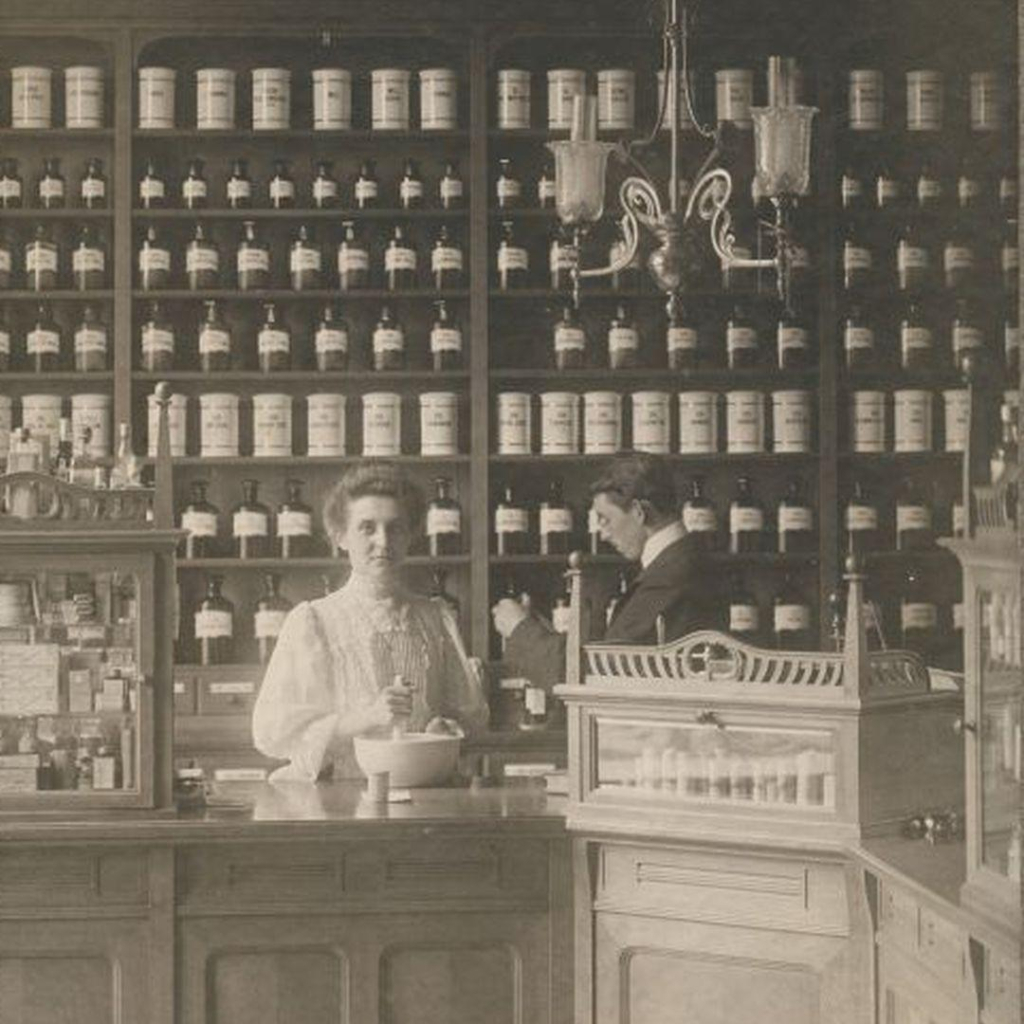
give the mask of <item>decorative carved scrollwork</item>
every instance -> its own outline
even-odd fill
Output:
[[[18,524],[61,521],[146,523],[154,492],[147,488],[112,490],[97,489],[69,483],[52,476],[31,472],[18,472],[0,476],[0,500],[2,504],[0,522],[7,526],[14,526]]]

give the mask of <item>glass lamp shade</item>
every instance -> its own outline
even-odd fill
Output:
[[[810,157],[811,125],[818,108],[798,106],[750,107],[754,128],[755,160],[755,192],[769,198],[807,195],[810,185]]]
[[[616,147],[612,144],[594,141],[556,141],[547,143],[547,147],[554,155],[555,163],[556,207],[559,218],[566,225],[592,224],[603,215],[607,162],[610,152]]]

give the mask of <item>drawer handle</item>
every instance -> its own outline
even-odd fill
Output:
[[[716,712],[709,710],[701,710],[696,716],[696,723],[702,725],[712,725],[721,730],[726,728],[725,724],[720,720]]]

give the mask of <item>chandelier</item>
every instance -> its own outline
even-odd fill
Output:
[[[675,300],[685,286],[691,248],[696,245],[701,224],[708,224],[712,247],[723,269],[774,269],[779,297],[789,307],[792,249],[791,214],[796,199],[809,193],[811,124],[817,109],[796,103],[798,74],[793,58],[769,57],[767,106],[750,108],[754,137],[753,197],[769,199],[774,209],[774,222],[766,226],[774,240],[774,256],[754,259],[738,252],[729,202],[733,193],[733,176],[717,162],[721,154],[721,132],[700,128],[693,111],[688,62],[688,12],[681,0],[666,0],[663,46],[663,71],[657,122],[648,138],[619,145],[597,140],[592,98],[576,96],[570,140],[548,142],[555,159],[556,207],[561,223],[573,232],[573,292],[578,305],[579,279],[612,275],[635,263],[643,226],[658,242],[646,264],[659,289]],[[616,248],[617,256],[606,266],[591,269],[579,266],[583,235],[603,216],[608,157],[616,151],[641,173],[626,178],[619,187],[621,244]],[[684,109],[703,136],[715,139],[682,209],[680,193],[681,126]],[[652,143],[669,112],[670,148],[669,180],[661,190],[632,153],[632,148]],[[661,196],[667,193],[667,207]]]

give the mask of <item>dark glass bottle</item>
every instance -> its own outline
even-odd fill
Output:
[[[559,228],[553,234],[549,249],[549,261],[550,283],[552,290],[561,291],[566,291],[571,289],[573,285],[573,270],[577,262],[575,249],[570,236],[565,229]]]
[[[373,367],[376,371],[404,370],[406,363],[405,336],[401,323],[393,316],[389,307],[385,305],[381,310],[380,316],[375,326],[372,337]]]
[[[902,205],[903,197],[903,189],[902,184],[889,168],[883,164],[878,173],[875,180],[875,204],[878,210],[896,210]]]
[[[230,664],[234,659],[234,605],[221,592],[223,577],[212,576],[208,579],[206,593],[194,615],[194,630],[198,649],[199,663],[204,666],[211,665]]]
[[[450,480],[442,477],[435,480],[435,493],[428,504],[426,518],[426,533],[429,555],[433,557],[460,554],[463,548],[462,525],[462,513],[458,502],[452,497]]]
[[[985,344],[983,329],[970,304],[965,299],[958,299],[956,305],[956,309],[951,332],[953,366],[959,370],[964,355],[968,352],[972,351],[976,352],[983,349]]]
[[[270,510],[258,500],[258,480],[245,478],[242,482],[242,500],[232,511],[232,532],[234,553],[236,557],[244,559],[269,557],[271,553],[270,524]]]
[[[310,557],[314,554],[313,527],[313,510],[309,505],[303,502],[301,490],[303,481],[289,478],[285,483],[285,499],[277,510],[276,521],[277,548],[279,556],[286,559]]]
[[[51,157],[43,160],[42,171],[36,186],[36,205],[43,209],[57,209],[64,208],[66,204],[66,185],[65,180],[60,170],[60,159]]]
[[[586,360],[587,340],[584,328],[578,317],[577,312],[572,305],[566,304],[563,308],[561,319],[554,325],[553,336],[553,353],[555,367],[560,370],[582,369]]]
[[[323,261],[321,248],[312,238],[310,231],[305,225],[299,225],[296,237],[291,244],[289,256],[289,266],[291,286],[294,291],[314,290],[322,287],[322,267]]]
[[[784,650],[808,650],[812,647],[811,624],[811,608],[793,578],[787,575],[773,602],[773,630],[776,648]]]
[[[573,534],[573,517],[571,509],[563,497],[561,480],[555,479],[550,482],[547,498],[541,503],[539,514],[540,554],[565,554],[571,549]]]
[[[398,204],[400,208],[408,210],[422,208],[424,200],[424,184],[416,160],[408,159],[404,163],[403,175],[399,182],[398,195]]]
[[[26,335],[26,352],[29,371],[39,373],[59,370],[61,355],[61,330],[53,318],[52,311],[48,306],[42,304],[37,307],[37,316]]]
[[[431,586],[428,595],[430,599],[437,601],[447,606],[456,618],[460,613],[460,601],[446,589],[447,573],[444,569],[434,569],[431,574]]]
[[[496,541],[496,552],[499,556],[523,554],[529,553],[531,545],[528,509],[516,497],[514,489],[511,484],[506,484],[503,489],[501,498],[497,504],[494,515],[494,529]]]
[[[106,251],[95,236],[92,228],[88,225],[83,225],[80,230],[78,244],[72,252],[72,285],[76,290],[83,291],[102,289],[106,283]]]
[[[499,158],[499,174],[496,181],[495,190],[497,205],[499,209],[509,209],[518,207],[522,200],[522,183],[513,170],[511,158]]]
[[[761,361],[761,349],[757,328],[740,305],[736,304],[726,325],[726,350],[729,370],[758,368]]]
[[[437,300],[437,316],[430,331],[430,348],[433,371],[444,371],[461,369],[463,365],[463,337],[461,329],[458,324],[450,315],[445,300]]]
[[[236,263],[237,285],[240,291],[260,290],[269,287],[270,282],[271,260],[269,246],[257,237],[255,221],[245,221],[243,235],[236,252]]]
[[[546,162],[537,181],[537,205],[542,209],[553,209],[556,204],[556,184],[553,165]]]
[[[990,482],[993,486],[1000,482],[1011,468],[1018,464],[1019,438],[1015,406],[1004,401],[1000,407],[1000,439],[991,451],[989,460]]]
[[[253,183],[249,174],[246,160],[241,158],[233,160],[230,175],[226,183],[225,192],[226,203],[229,209],[248,209],[252,207],[253,201]]]
[[[292,606],[290,602],[280,594],[280,574],[269,573],[264,575],[264,591],[257,601],[254,614],[254,635],[256,640],[260,664],[267,664],[274,650],[286,617]]]
[[[13,344],[13,335],[6,308],[0,306],[0,373],[9,371],[11,367]]]
[[[331,161],[321,160],[316,163],[315,172],[311,187],[311,200],[313,208],[322,209],[328,209],[336,207],[339,201],[339,184],[333,173],[333,165]]]
[[[907,221],[901,232],[897,243],[896,258],[897,275],[899,288],[904,292],[919,293],[927,288],[931,280],[931,263],[930,254],[917,222],[911,219]]]
[[[156,227],[150,224],[139,250],[137,262],[140,288],[148,291],[169,287],[171,276],[171,254],[169,248],[160,241]]]
[[[954,225],[943,246],[943,264],[945,285],[948,289],[955,290],[971,286],[977,282],[977,257],[973,239],[961,219],[954,223]]]
[[[11,287],[13,280],[14,254],[13,245],[9,237],[4,234],[0,234],[0,290],[5,290]]]
[[[814,356],[811,346],[811,333],[804,318],[792,309],[784,309],[779,318],[776,332],[777,364],[779,369],[785,371],[811,368],[814,364]]]
[[[278,321],[275,303],[265,303],[265,319],[257,334],[257,349],[259,368],[264,373],[288,371],[291,367],[291,356],[292,350],[291,335],[286,325]]]
[[[901,551],[932,547],[934,539],[932,508],[919,492],[913,479],[907,478],[903,482],[896,504],[896,548]]]
[[[729,514],[730,552],[734,554],[752,552],[759,552],[763,550],[765,523],[764,507],[753,494],[750,477],[742,476],[737,479],[736,494],[731,503]]]
[[[208,480],[196,479],[190,483],[190,500],[181,513],[180,527],[186,534],[181,546],[183,556],[188,559],[216,557],[218,551],[219,509],[207,500]]]
[[[848,231],[843,243],[842,256],[843,287],[848,291],[862,290],[871,283],[874,271],[874,260],[872,250],[866,240],[862,238],[852,225]]]
[[[74,450],[72,428],[72,420],[68,417],[61,417],[59,423],[58,442],[53,471],[56,478],[64,482],[71,482],[71,473],[74,456]]]
[[[438,183],[438,193],[439,205],[444,209],[457,209],[463,207],[465,203],[465,189],[463,180],[460,174],[457,161],[449,158],[445,163],[444,172]]]
[[[984,186],[975,159],[968,153],[962,158],[957,179],[957,201],[958,209],[963,213],[970,215],[979,212],[984,205],[985,193]]]
[[[193,235],[186,248],[185,258],[186,278],[188,286],[192,291],[217,288],[220,275],[220,252],[216,244],[207,237],[201,224],[195,224]]]
[[[850,370],[864,370],[877,368],[877,356],[874,331],[860,306],[852,306],[843,324],[843,341],[846,367]]]
[[[1000,269],[1003,288],[1007,293],[1015,294],[1019,286],[1019,248],[1018,225],[1016,219],[1009,219],[1004,222],[1004,227],[1000,253]]]
[[[358,238],[356,226],[353,221],[344,221],[344,235],[337,249],[337,266],[340,290],[349,291],[364,288],[368,285],[370,265],[369,252],[364,243]]]
[[[498,282],[500,290],[509,290],[527,286],[529,275],[529,254],[527,249],[517,241],[513,221],[502,221],[502,237],[497,251],[496,260]]]
[[[915,196],[918,209],[922,212],[932,214],[940,212],[946,204],[945,186],[935,170],[929,162],[922,163],[922,165],[916,181]]]
[[[727,604],[728,631],[736,638],[751,644],[757,644],[761,636],[760,609],[755,595],[746,588],[742,574],[733,573]]]
[[[434,287],[438,290],[461,287],[464,282],[464,255],[462,247],[452,238],[448,226],[442,224],[438,230],[431,253],[431,271]]]
[[[349,363],[349,327],[347,321],[341,318],[336,319],[332,305],[328,302],[324,307],[315,332],[314,341],[317,368],[319,372],[342,371],[347,370]]]
[[[689,316],[682,304],[674,296],[669,305],[666,334],[667,363],[670,370],[684,370],[695,369],[701,364],[701,355],[699,345],[699,333],[696,320]]]
[[[21,208],[24,202],[23,181],[18,172],[18,160],[13,158],[4,158],[0,163],[0,209],[14,209]]]
[[[107,182],[103,170],[102,160],[94,157],[87,160],[83,174],[79,182],[78,192],[80,205],[87,209],[102,209],[107,207]]]
[[[394,225],[391,238],[384,253],[384,273],[386,286],[391,292],[415,288],[417,281],[418,257],[414,246],[401,225]]]
[[[76,328],[73,339],[74,367],[77,372],[100,372],[107,369],[109,344],[107,328],[99,319],[93,306],[86,306],[83,311],[82,320]]]
[[[915,651],[927,660],[928,656],[936,647],[938,640],[938,607],[934,599],[935,588],[928,586],[916,567],[910,566],[907,571],[901,594],[900,605],[900,621],[902,644],[905,648]]]
[[[868,191],[863,178],[853,166],[848,166],[844,171],[840,180],[840,201],[843,209],[852,212],[860,212],[866,208]]]
[[[805,496],[802,482],[798,479],[794,479],[789,482],[786,494],[780,502],[777,511],[778,547],[780,553],[807,553],[816,550],[814,512],[810,502]]]
[[[221,318],[217,301],[205,301],[206,313],[205,318],[199,326],[198,337],[198,349],[200,368],[204,373],[230,370],[232,360],[232,338],[231,331]]]
[[[1007,304],[1003,322],[1003,354],[1005,371],[1009,379],[1016,379],[1020,372],[1021,360],[1020,361],[1021,344],[1016,302],[1010,300]]]
[[[683,526],[687,533],[692,536],[697,547],[704,551],[715,551],[719,545],[718,518],[713,503],[705,496],[703,477],[694,477],[691,482],[690,494],[683,503],[681,513]]]
[[[183,207],[194,210],[205,208],[208,204],[208,184],[204,174],[204,162],[200,159],[193,159],[189,161],[186,175],[181,184],[181,198]]]
[[[24,248],[24,263],[26,287],[31,290],[38,291],[52,290],[58,288],[58,248],[46,226],[40,224],[36,226],[31,240],[27,242]]]
[[[139,181],[139,204],[142,209],[162,209],[167,203],[167,192],[166,181],[157,169],[155,161],[148,160],[142,176]]]
[[[881,544],[879,508],[861,481],[854,481],[852,494],[846,505],[844,515],[847,547],[847,551],[853,554],[862,554],[878,550]]]
[[[908,306],[900,325],[900,362],[903,369],[909,371],[926,370],[935,366],[935,350],[932,330],[919,306],[912,301]]]
[[[634,368],[639,365],[640,336],[636,323],[624,304],[618,304],[615,315],[610,322],[607,336],[608,360],[610,368],[615,369]]]
[[[268,197],[271,208],[278,209],[289,209],[295,206],[295,182],[291,175],[288,160],[278,159],[273,162],[274,172],[268,183]]]
[[[376,174],[374,161],[365,159],[360,165],[359,173],[354,184],[354,201],[357,209],[368,209],[375,208],[379,201],[379,182]]]

